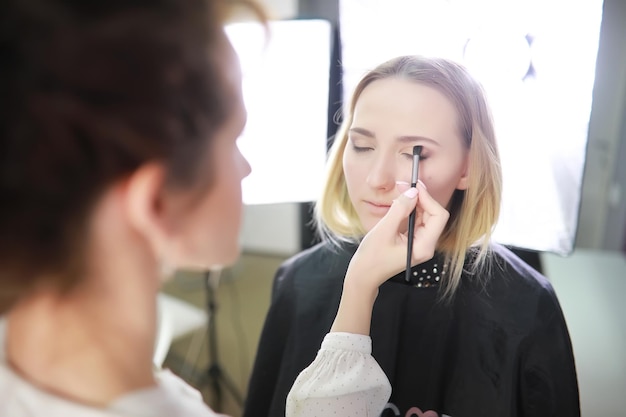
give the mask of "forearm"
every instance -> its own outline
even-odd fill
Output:
[[[370,329],[373,306],[378,293],[378,288],[369,288],[353,279],[346,277],[342,295],[338,311],[333,324],[331,328],[331,332],[341,332],[366,335],[370,335]]]

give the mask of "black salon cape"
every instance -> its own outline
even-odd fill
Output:
[[[480,285],[475,277],[464,275],[453,302],[446,305],[438,300],[436,288],[419,288],[404,282],[403,273],[382,284],[374,308],[371,329],[374,356],[392,383],[392,396],[382,416],[429,416],[433,415],[457,417],[559,416],[576,417],[580,415],[577,379],[571,343],[565,321],[556,296],[550,283],[506,248],[494,244],[488,283]],[[243,417],[284,417],[286,396],[298,374],[313,361],[324,337],[331,327],[339,304],[345,271],[356,247],[338,249],[322,243],[286,261],[276,274],[270,307],[262,333],[249,386]]]

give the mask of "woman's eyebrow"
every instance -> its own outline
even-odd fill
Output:
[[[427,142],[440,147],[440,143],[433,139],[428,137],[423,136],[419,136],[403,135],[403,136],[396,137],[399,142],[408,144],[418,142]]]
[[[372,138],[376,138],[375,137],[374,133],[366,129],[358,127],[353,127],[349,129],[349,132],[357,133],[358,134]]]
[[[411,135],[403,135],[396,138],[399,142],[408,144],[418,142],[427,142],[437,146],[441,146],[439,142],[431,138],[423,136]],[[356,133],[368,137],[372,138],[376,138],[375,134],[369,130],[359,127],[351,127],[348,132]]]

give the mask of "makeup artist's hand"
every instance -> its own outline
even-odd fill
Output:
[[[331,331],[365,334],[369,334],[372,308],[380,285],[392,276],[404,270],[406,266],[407,246],[407,233],[398,231],[413,209],[416,208],[416,217],[412,259],[414,266],[433,257],[437,242],[449,218],[449,213],[436,200],[432,198],[422,183],[418,183],[418,187],[407,190],[394,201],[386,215],[377,223],[363,239],[350,263],[346,274],[340,307]]]
[[[350,263],[346,279],[352,279],[352,273],[356,274],[355,278],[363,285],[368,282],[377,287],[392,276],[404,270],[406,266],[407,246],[407,234],[398,231],[413,209],[417,205],[412,257],[414,266],[432,258],[439,238],[449,218],[449,214],[428,192],[424,185],[420,182],[416,188],[409,188],[394,201],[388,212],[364,238]]]

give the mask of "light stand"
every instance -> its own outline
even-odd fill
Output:
[[[216,316],[218,307],[216,299],[216,295],[222,270],[210,270],[205,273],[206,302],[208,317],[208,330],[209,364],[199,380],[199,387],[208,384],[214,395],[214,403],[212,406],[215,412],[221,412],[223,405],[223,387],[229,392],[240,407],[243,407],[244,400],[242,395],[238,391],[235,385],[228,375],[223,370],[219,361],[218,350],[218,343],[216,327]]]

